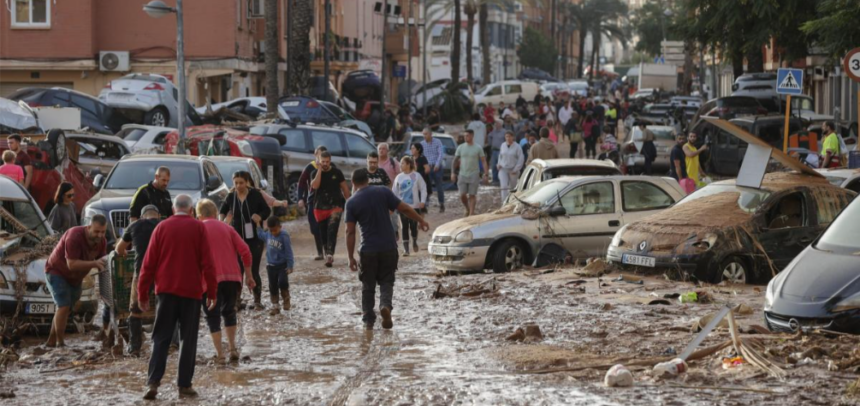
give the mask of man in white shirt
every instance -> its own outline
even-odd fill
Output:
[[[560,141],[564,136],[564,130],[568,122],[571,118],[574,112],[574,110],[571,105],[568,99],[560,109],[559,108],[558,115],[559,122],[562,130],[560,133]]]
[[[486,144],[486,137],[487,131],[486,124],[481,121],[481,115],[478,113],[474,113],[472,117],[472,121],[467,124],[466,129],[471,130],[474,132],[474,144],[475,144],[483,148]]]
[[[505,132],[505,141],[501,144],[497,166],[498,175],[500,180],[502,202],[504,202],[508,196],[510,187],[516,183],[519,176],[519,172],[522,168],[524,163],[525,157],[521,147],[515,143],[515,137],[512,131]]]

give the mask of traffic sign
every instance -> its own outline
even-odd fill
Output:
[[[777,80],[777,94],[798,95],[802,94],[803,82],[803,70],[801,69],[780,68],[778,71]]]
[[[844,69],[847,75],[853,80],[860,83],[860,48],[855,48],[848,53],[845,57],[843,61]]]

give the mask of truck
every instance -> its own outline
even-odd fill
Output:
[[[678,79],[677,67],[673,65],[663,64],[657,64],[639,63],[638,78],[637,89],[659,89],[663,92],[673,92],[677,91]]]

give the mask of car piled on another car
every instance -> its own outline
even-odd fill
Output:
[[[176,128],[179,122],[178,114],[178,90],[169,79],[161,75],[133,73],[109,82],[101,92],[98,99],[121,113],[133,122],[153,126],[171,127]],[[202,122],[196,111],[187,101],[183,100],[185,104],[185,125],[201,125]]]

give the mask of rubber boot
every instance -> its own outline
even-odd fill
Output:
[[[282,289],[280,290],[282,301],[283,299],[283,309],[287,311],[291,309],[291,299],[289,289]]]
[[[128,351],[129,355],[138,356],[140,352],[142,345],[143,332],[142,329],[142,321],[140,318],[132,316],[128,316],[129,334],[129,346]]]
[[[272,295],[270,299],[271,299],[272,308],[269,313],[271,315],[276,315],[280,313],[279,306],[279,297],[276,295]]]
[[[255,292],[254,293],[255,309],[258,310],[263,310],[264,308],[261,301],[261,293]]]

